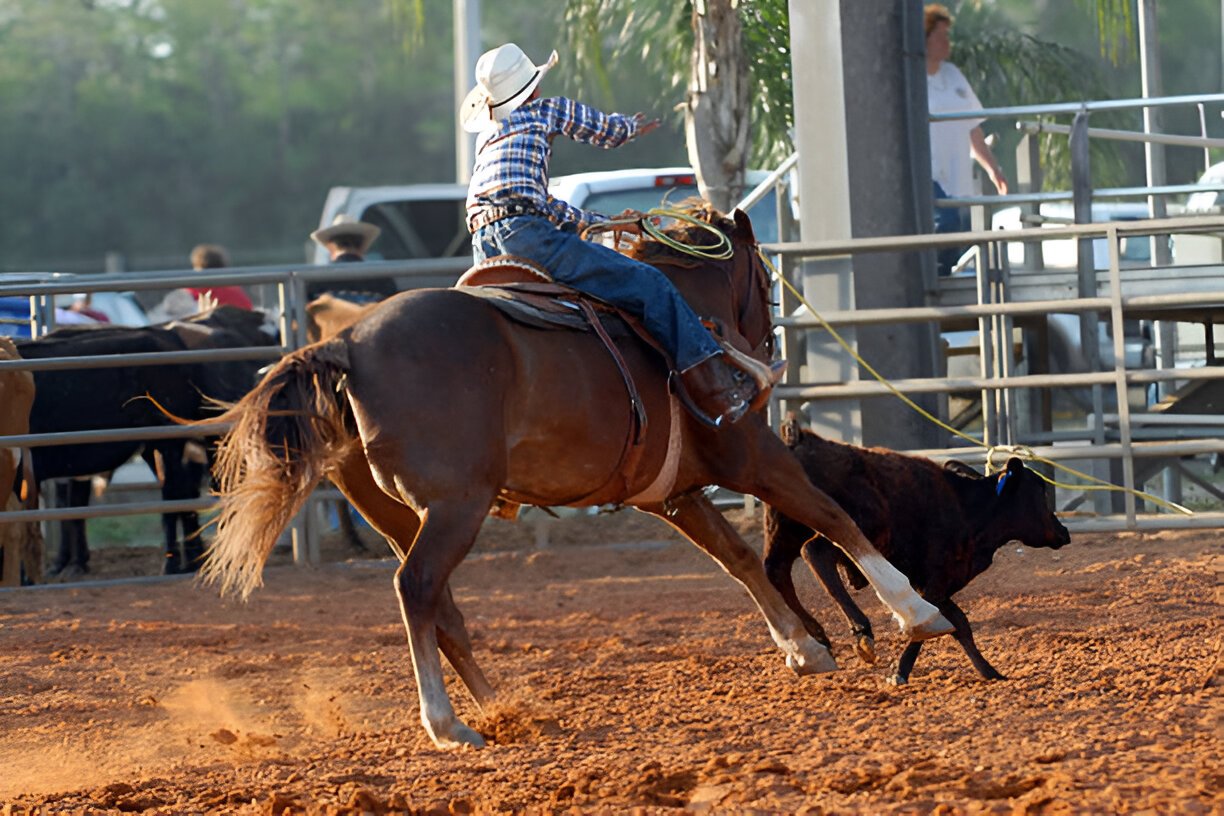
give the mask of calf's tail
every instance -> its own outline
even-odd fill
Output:
[[[338,463],[356,438],[342,385],[349,368],[347,343],[340,337],[300,349],[279,361],[253,390],[214,421],[233,423],[219,444],[213,472],[218,484],[219,512],[216,531],[199,576],[207,583],[219,583],[223,594],[234,593],[245,599],[262,581],[262,569],[279,535],[329,469]]]

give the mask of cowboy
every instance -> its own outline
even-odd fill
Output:
[[[368,250],[381,233],[379,226],[354,219],[350,214],[337,214],[330,226],[316,230],[309,237],[328,252],[330,264],[353,263],[365,262]],[[326,292],[354,302],[368,302],[380,300],[397,292],[394,282],[391,278],[371,278],[367,279],[346,279],[342,281],[311,281],[307,288],[307,300],[313,300]]]
[[[468,227],[473,236],[473,254],[477,264],[500,253],[523,257],[547,269],[554,280],[620,308],[638,320],[661,345],[690,400],[717,425],[733,423],[745,415],[753,401],[780,379],[786,364],[779,362],[750,371],[736,367],[668,279],[658,269],[579,236],[583,226],[608,219],[604,215],[576,208],[548,194],[548,165],[552,139],[559,135],[598,147],[615,148],[658,127],[658,120],[647,120],[644,115],[607,114],[565,97],[542,97],[538,85],[558,60],[555,50],[544,65],[535,65],[516,44],[509,43],[482,54],[475,68],[477,83],[461,105],[460,118],[463,129],[478,134],[475,161],[466,204]]]

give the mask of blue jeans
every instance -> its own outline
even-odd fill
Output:
[[[631,259],[606,246],[581,239],[576,233],[559,229],[545,218],[533,215],[521,215],[502,219],[479,229],[473,235],[473,254],[477,263],[495,255],[508,254],[528,259],[545,268],[555,280],[623,310],[640,321],[648,332],[663,348],[673,369],[682,372],[719,353],[721,349],[695,313],[668,279],[654,267]]]
[[[933,182],[934,214],[935,233],[946,233],[965,232],[971,229],[970,215],[967,208],[959,207],[943,207],[939,205],[939,200],[950,197],[938,182]],[[937,252],[937,266],[939,276],[947,276],[968,247],[960,246],[940,248]]]

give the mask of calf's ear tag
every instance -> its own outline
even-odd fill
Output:
[[[1004,471],[1000,476],[996,484],[996,494],[997,496],[1001,495],[1003,488],[1010,475],[1010,471]]]

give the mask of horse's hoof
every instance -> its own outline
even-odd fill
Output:
[[[865,635],[860,635],[855,644],[855,651],[860,660],[870,665],[874,665],[877,661],[877,655],[874,646],[874,640],[871,636]]]
[[[908,681],[907,678],[903,677],[895,673],[888,676],[886,680],[890,685],[897,686],[906,685]]]
[[[953,632],[955,628],[934,606],[932,614],[924,620],[918,622],[903,633],[912,641],[921,641],[930,639]]]
[[[473,729],[459,722],[454,726],[447,735],[435,734],[430,735],[435,745],[439,748],[445,750],[453,750],[469,746],[479,749],[486,747],[486,742],[482,736]]]
[[[839,668],[830,651],[822,645],[817,643],[815,649],[809,650],[808,654],[804,655],[801,663],[794,655],[788,654],[786,658],[786,665],[800,676],[804,676],[835,671]]]

